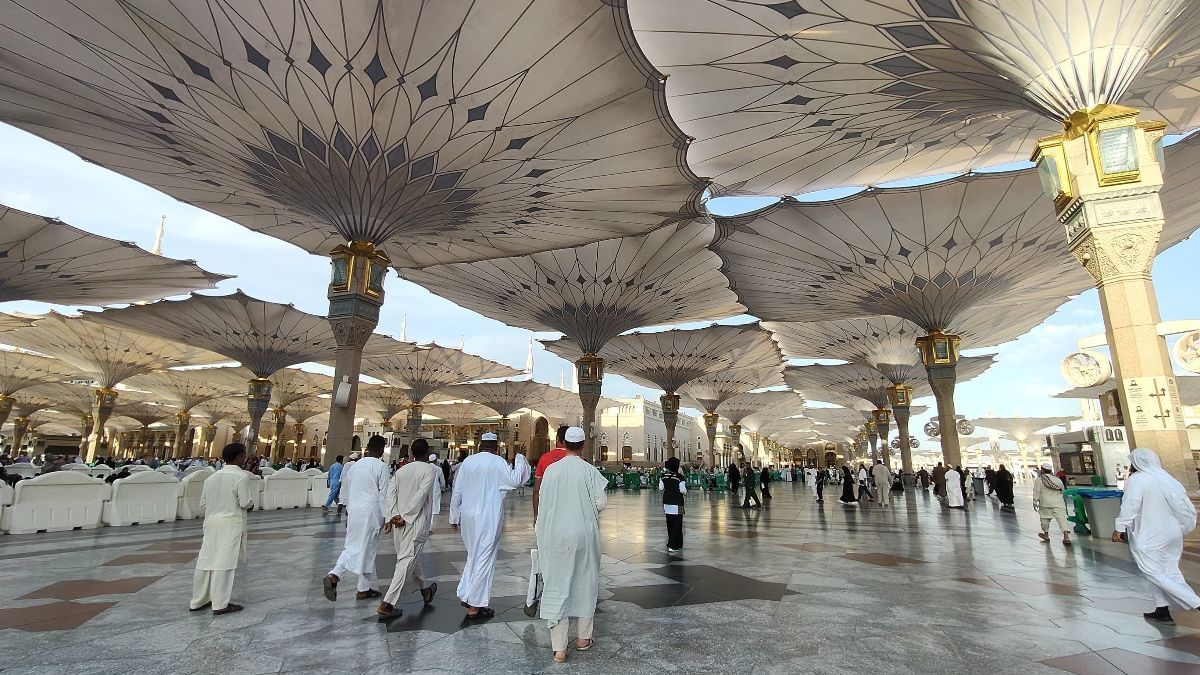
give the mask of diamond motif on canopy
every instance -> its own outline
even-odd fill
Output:
[[[202,345],[165,339],[115,327],[93,320],[96,315],[74,317],[52,312],[36,319],[36,325],[3,333],[2,342],[49,355],[97,378],[97,387],[111,387],[134,375],[179,366],[219,362],[225,360],[222,356],[204,349]]]
[[[386,384],[359,383],[359,389],[358,408],[367,410],[375,413],[383,419],[385,425],[398,415],[406,410],[415,403],[412,390]],[[449,400],[439,394],[433,393],[425,396],[420,402],[424,403]]]
[[[406,389],[412,404],[423,404],[427,396],[449,385],[478,380],[513,376],[520,374],[520,370],[455,349],[430,344],[415,352],[368,360],[364,359],[362,369],[364,374],[377,378],[395,387]]]
[[[674,393],[689,380],[718,371],[782,363],[782,356],[772,336],[757,324],[739,325],[713,325],[702,329],[630,333],[610,339],[596,355],[604,359],[606,368],[638,384]],[[571,339],[542,341],[547,350],[569,361],[575,361],[584,355]]]
[[[789,390],[738,394],[717,406],[716,412],[732,423],[741,425],[744,420],[753,415],[772,415],[785,418],[803,413],[804,399],[799,393]]]
[[[788,385],[806,394],[806,398],[819,399],[819,395],[808,396],[808,389],[826,390],[855,397],[872,405],[874,409],[890,408],[886,393],[892,382],[873,367],[863,364],[850,364],[789,366],[784,370],[784,378]],[[980,375],[996,363],[993,355],[983,356],[965,356],[960,359],[956,369],[958,382],[964,382]],[[933,392],[928,382],[923,380],[909,383],[913,388],[913,398],[932,396]]]
[[[11,395],[25,388],[43,383],[62,381],[79,374],[79,369],[64,361],[19,351],[0,350],[0,394]]]
[[[754,390],[783,385],[782,364],[767,367],[722,371],[694,379],[680,388],[680,392],[684,397],[684,404],[701,410],[707,413],[715,413],[718,407],[727,400],[739,394]]]
[[[238,369],[230,368],[210,368],[212,369],[167,370],[132,377],[123,384],[129,387],[145,390],[164,397],[182,410],[187,411],[209,400],[236,395],[245,390],[245,381],[253,376],[243,371],[236,377],[214,377],[218,372],[227,375]]]
[[[644,326],[725,318],[742,312],[719,269],[719,260],[704,248],[712,233],[712,226],[698,221],[668,227],[644,236],[624,238],[526,256],[402,271],[402,276],[462,306],[508,324],[536,331],[561,331],[585,353],[597,354],[610,339],[628,330]]]
[[[213,287],[220,281],[231,277],[204,271],[193,261],[180,261],[149,253],[132,243],[111,239],[83,231],[59,221],[0,205],[0,301],[32,300],[57,304],[97,306],[151,300]]]
[[[277,371],[290,365],[332,358],[337,346],[332,328],[325,317],[308,314],[288,305],[259,300],[238,291],[224,296],[192,295],[183,301],[164,300],[150,304],[85,313],[88,317],[102,323],[178,340],[187,344],[204,347],[237,361],[256,377],[270,377]],[[364,350],[365,355],[380,355],[410,352],[415,346],[380,335],[372,335]]]
[[[0,80],[0,117],[87,159],[242,224],[320,255],[351,239],[379,243],[397,266],[416,266],[526,253],[648,231],[674,219],[694,215],[702,185],[684,164],[685,137],[667,116],[662,81],[633,42],[624,3],[552,0],[517,3],[335,3],[307,0],[265,6],[240,0],[201,0],[185,3],[103,0],[82,7],[68,0],[4,0],[0,12],[15,19],[0,27],[7,58]]]
[[[442,390],[443,395],[474,402],[493,410],[502,417],[507,417],[524,408],[536,409],[544,405],[555,405],[558,399],[573,396],[572,392],[529,380],[508,380],[500,382],[461,384],[448,387]]]
[[[1183,130],[1200,123],[1196,94],[1200,77],[1200,6],[1176,0],[1151,0],[1135,3],[1113,0],[943,2],[842,0],[819,4],[819,10],[794,15],[742,0],[637,0],[630,3],[631,21],[644,52],[667,75],[668,108],[685,132],[696,138],[686,153],[691,167],[732,192],[786,195],[848,185],[863,185],[1027,160],[1038,138],[1061,132],[1061,121],[1078,109],[1101,103],[1125,103]]]

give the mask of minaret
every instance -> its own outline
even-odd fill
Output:
[[[534,365],[534,339],[531,333],[529,342],[526,362],[524,372],[527,376],[527,380],[533,381]]]
[[[163,214],[156,232],[156,236],[154,244],[149,252],[155,255],[162,255],[162,247],[161,249],[162,242],[165,232],[165,221],[166,215]]]
[[[399,339],[399,341],[403,342],[407,342],[407,314],[403,314],[402,323]]]

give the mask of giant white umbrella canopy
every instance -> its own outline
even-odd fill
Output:
[[[360,383],[360,394],[358,406],[378,415],[385,427],[391,425],[395,417],[410,408],[414,403],[414,391],[407,388],[388,384]],[[421,401],[421,405],[450,399],[436,393],[425,394]]]
[[[454,401],[443,403],[436,403],[425,407],[425,413],[447,422],[451,428],[451,437],[460,448],[465,441],[460,441],[459,431],[464,430],[472,423],[487,417],[491,417],[497,414],[493,409],[475,402]]]
[[[322,256],[348,241],[380,245],[392,262],[403,267],[519,254],[648,231],[674,218],[694,214],[702,185],[682,161],[686,139],[666,114],[662,79],[632,42],[625,6],[581,0],[536,0],[518,3],[377,2],[360,0],[338,3],[304,0],[267,6],[248,0],[201,0],[173,5],[149,0],[102,0],[81,6],[67,0],[5,0],[0,6],[7,67],[0,74],[0,117],[97,163],[202,208]]]
[[[735,369],[782,362],[782,356],[770,333],[756,323],[739,325],[712,325],[702,329],[630,333],[610,339],[596,355],[604,360],[606,368],[641,385],[661,389],[665,392],[660,398],[665,428],[668,457],[675,457],[674,441],[679,407],[678,389],[689,380],[725,369]],[[564,338],[552,341],[543,341],[546,349],[569,361],[575,361],[585,355],[571,339]]]
[[[1200,7],[1184,0],[1065,0],[1051,4],[1035,0],[982,0],[967,2],[916,0],[841,0],[837,2],[713,0],[630,0],[630,14],[637,39],[652,62],[667,75],[668,108],[683,130],[696,139],[687,150],[691,167],[731,192],[786,195],[848,185],[863,185],[1026,160],[1040,137],[1061,132],[1063,121],[1076,111],[1106,102],[1140,107],[1180,131],[1200,123],[1196,92],[1200,83]]]
[[[500,440],[507,441],[509,432],[508,423],[509,416],[524,408],[535,409],[543,405],[553,405],[560,399],[571,395],[571,392],[531,380],[505,380],[497,382],[484,382],[453,385],[442,390],[442,394],[457,399],[468,400],[494,410],[500,417],[498,428]]]
[[[666,113],[664,82],[633,41],[624,4],[577,0],[463,3],[429,0],[399,2],[298,0],[266,6],[256,0],[200,0],[173,4],[150,0],[99,0],[82,7],[70,0],[3,0],[0,43],[5,45],[5,67],[0,73],[0,118],[167,194],[319,255],[333,257],[328,313],[341,343],[334,380],[352,382],[347,406],[331,406],[330,445],[350,443],[361,341],[377,325],[388,265],[407,267],[517,255],[645,232],[696,215],[705,184],[685,166],[687,139]]]
[[[53,312],[36,318],[35,325],[3,333],[2,342],[52,356],[95,378],[96,387],[92,394],[90,409],[94,424],[87,454],[89,462],[95,454],[104,426],[117,399],[116,385],[132,376],[178,366],[214,363],[224,360],[219,354],[207,350],[200,344],[178,342],[170,338],[161,338],[117,327],[93,320],[93,316],[74,317]]]
[[[383,381],[390,385],[408,390],[409,404],[408,428],[410,447],[419,432],[422,419],[422,406],[428,396],[450,385],[479,380],[514,376],[522,372],[518,369],[456,349],[431,344],[424,345],[417,351],[364,361],[362,368],[365,374]]]
[[[749,419],[767,420],[773,418],[788,418],[801,414],[804,408],[804,397],[791,389],[760,392],[749,392],[736,395],[724,401],[716,407],[716,413],[731,422],[729,430],[736,442],[740,443],[740,436],[744,423]],[[751,436],[754,452],[757,453],[761,450],[759,434],[762,425],[752,422],[745,425]]]
[[[183,300],[164,300],[154,303],[85,313],[91,318],[99,322],[203,347],[238,362],[254,376],[249,378],[247,402],[251,418],[251,452],[256,452],[259,424],[270,403],[273,375],[287,366],[332,358],[340,346],[333,327],[325,318],[300,311],[293,306],[256,299],[239,291],[231,294],[216,296],[194,294]],[[365,353],[371,355],[405,353],[415,348],[413,344],[374,334],[366,340]]]
[[[1073,416],[1002,417],[980,417],[970,421],[976,426],[999,431],[1004,433],[1018,444],[1022,469],[1028,469],[1028,441],[1037,431],[1051,427],[1058,426],[1078,418]]]
[[[38,384],[65,380],[79,374],[79,369],[61,360],[17,350],[0,350],[0,427],[4,424],[13,408],[12,396],[24,389]]]
[[[685,405],[702,411],[708,442],[708,452],[704,462],[709,466],[715,466],[715,444],[717,425],[720,417],[716,409],[725,401],[739,394],[754,390],[783,385],[782,362],[765,366],[720,371],[696,378],[683,385],[679,390]]]
[[[1105,382],[1088,387],[1078,387],[1054,394],[1054,398],[1073,399],[1096,399],[1102,395],[1119,387],[1114,377]],[[1181,403],[1188,406],[1195,406],[1200,405],[1200,375],[1182,375],[1175,378],[1179,392]]]
[[[614,239],[593,244],[518,257],[403,271],[402,276],[467,308],[511,325],[537,331],[562,332],[585,355],[577,361],[577,374],[583,406],[585,431],[591,433],[603,374],[603,359],[597,355],[608,341],[627,330],[645,326],[724,318],[742,313],[720,271],[718,258],[705,248],[713,233],[711,223],[694,221],[668,226],[643,236]],[[584,453],[589,460],[594,449],[590,436]]]
[[[175,418],[176,445],[173,449],[176,457],[185,457],[190,455],[185,447],[185,441],[192,419],[191,412],[194,407],[210,400],[235,395],[244,388],[245,377],[228,377],[234,371],[245,371],[239,368],[206,368],[181,370],[174,369],[134,376],[125,382],[125,386],[146,390],[167,398],[170,403],[178,407]]]
[[[130,242],[115,240],[78,229],[58,220],[0,205],[0,302],[26,300],[69,305],[99,306],[152,300],[212,287],[229,276],[204,271],[193,261],[179,261],[151,253]]]

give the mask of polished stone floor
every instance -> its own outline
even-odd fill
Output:
[[[344,520],[312,509],[252,513],[248,561],[238,572],[233,600],[247,605],[241,614],[219,617],[186,611],[201,521],[0,538],[0,668],[5,674],[156,673],[647,672],[880,673],[1200,673],[1200,616],[1179,616],[1176,628],[1147,624],[1140,615],[1151,602],[1123,546],[1083,536],[1073,548],[1039,542],[1028,493],[1018,489],[1018,510],[1002,513],[991,497],[966,512],[944,510],[926,493],[897,496],[891,509],[844,507],[832,496],[819,506],[801,485],[776,483],[773,503],[761,511],[734,510],[727,495],[688,494],[684,553],[668,557],[661,509],[653,492],[614,492],[602,520],[604,554],[595,648],[554,665],[544,622],[525,618],[522,609],[531,543],[529,494],[511,496],[494,592],[495,620],[467,626],[453,592],[465,556],[461,542],[440,517],[425,558],[426,569],[440,586],[438,599],[426,609],[410,598],[403,616],[385,624],[376,620],[372,601],[356,602],[350,592],[333,604],[323,598],[319,582],[339,553]],[[395,556],[379,556],[380,577],[391,577]],[[1188,577],[1200,583],[1200,566],[1188,562]]]

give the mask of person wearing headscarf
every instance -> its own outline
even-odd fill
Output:
[[[843,504],[852,504],[857,502],[855,494],[855,481],[851,469],[847,463],[842,468],[842,493],[839,501]]]
[[[1049,542],[1049,525],[1052,520],[1057,521],[1062,532],[1064,545],[1071,545],[1065,501],[1063,497],[1064,485],[1060,479],[1055,475],[1052,463],[1048,461],[1041,465],[1038,481],[1034,484],[1033,493],[1034,508],[1039,514],[1042,531],[1037,534],[1043,542]]]
[[[1000,464],[994,476],[994,489],[999,501],[1002,506],[1012,507],[1014,502],[1013,485],[1014,487],[1014,477],[1003,464]]]
[[[1179,568],[1184,537],[1196,527],[1197,513],[1184,487],[1162,467],[1159,457],[1149,448],[1135,448],[1130,455],[1130,472],[1112,537],[1113,542],[1127,541],[1134,561],[1150,583],[1156,609],[1143,615],[1148,620],[1174,625],[1170,605],[1186,610],[1200,609],[1200,598],[1187,583]]]

